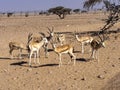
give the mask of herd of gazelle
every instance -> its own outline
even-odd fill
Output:
[[[54,31],[53,29],[54,29],[52,26],[52,31],[50,28],[48,28],[49,32],[48,31],[49,36],[46,36],[44,33],[40,32],[39,34],[43,35],[39,37],[31,36],[34,34],[30,33],[29,33],[28,37],[28,41],[26,46],[23,44],[16,42],[10,42],[9,44],[9,48],[10,48],[9,52],[11,56],[11,59],[13,59],[13,55],[12,54],[13,50],[19,50],[20,54],[19,53],[19,58],[22,58],[21,55],[22,50],[28,50],[29,52],[29,64],[31,67],[31,59],[33,54],[34,56],[34,61],[36,64],[36,60],[38,64],[40,64],[39,60],[40,50],[42,47],[45,49],[45,57],[48,57],[48,45],[50,42],[52,46],[55,53],[57,53],[59,57],[59,66],[63,65],[62,64],[61,55],[66,53],[70,55],[74,61],[74,65],[75,65],[76,59],[76,57],[73,52],[74,47],[70,44],[66,44],[62,43],[65,42],[65,34],[59,34],[58,37],[58,41],[59,41],[61,45],[57,46],[56,47],[56,43],[53,40],[54,35]],[[98,58],[97,54],[98,50],[102,47],[106,47],[105,46],[104,42],[105,40],[104,36],[103,39],[101,38],[99,34],[98,35],[98,36],[100,40],[95,39],[91,36],[84,36],[82,37],[78,36],[75,32],[75,36],[76,40],[82,44],[82,53],[84,53],[84,44],[89,43],[92,49],[92,53],[90,58],[97,59],[98,59],[97,56]]]

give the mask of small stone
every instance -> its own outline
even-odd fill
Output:
[[[84,76],[81,80],[85,81],[86,79]]]
[[[112,66],[113,67],[115,67],[114,63]]]
[[[30,69],[27,69],[27,71],[32,71],[32,68],[28,68]]]
[[[108,71],[104,71],[105,75],[107,72]]]
[[[5,69],[2,71],[7,72],[9,71]]]
[[[37,71],[35,74],[39,74]]]
[[[74,78],[74,80],[77,80],[77,78]]]
[[[52,74],[52,71],[47,72],[50,74]]]
[[[104,77],[105,76],[101,75],[96,76],[101,79],[104,79]]]
[[[18,77],[14,77],[13,80],[16,80],[17,78]]]

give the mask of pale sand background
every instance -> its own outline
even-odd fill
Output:
[[[98,65],[96,60],[95,60],[87,62],[83,61],[89,59],[91,53],[88,53],[89,47],[90,46],[86,46],[85,50],[85,54],[81,54],[81,47],[79,43],[74,39],[72,35],[70,35],[66,34],[67,43],[71,43],[72,42],[75,46],[75,51],[79,51],[74,54],[77,56],[77,61],[75,66],[74,67],[72,62],[70,65],[67,65],[67,61],[68,62],[70,58],[67,54],[62,56],[63,65],[60,69],[58,66],[59,60],[58,62],[58,57],[55,52],[50,52],[49,58],[44,58],[43,48],[40,55],[42,56],[40,59],[41,64],[39,67],[35,67],[31,68],[28,65],[28,60],[29,60],[26,56],[24,59],[20,60],[14,59],[16,60],[10,60],[9,57],[9,49],[8,44],[10,41],[14,41],[21,42],[25,44],[27,43],[27,36],[29,32],[33,32],[36,34],[41,31],[46,33],[47,29],[46,27],[50,27],[54,26],[54,31],[57,32],[72,32],[77,31],[79,32],[100,30],[101,26],[102,28],[105,23],[101,20],[107,18],[107,16],[102,13],[99,13],[95,14],[88,14],[72,15],[68,16],[63,20],[59,20],[57,16],[31,16],[26,18],[24,17],[17,16],[8,18],[6,17],[0,17],[0,90],[100,90],[101,88],[107,90],[119,90],[120,84],[120,79],[119,81],[120,73],[119,75],[120,69],[120,33],[116,34],[111,34],[110,36],[110,40],[106,41],[106,48],[104,48],[100,49],[99,53],[99,57],[100,61]],[[111,30],[115,30],[120,27],[120,23],[115,24],[111,29]],[[23,55],[24,54],[28,53],[25,51],[23,51]],[[49,49],[51,49],[51,45],[49,45]],[[100,74],[101,78],[97,78]],[[17,51],[15,51],[15,52],[17,55]],[[33,66],[35,66],[34,63]]]

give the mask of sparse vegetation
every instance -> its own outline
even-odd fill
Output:
[[[71,14],[70,13],[72,9],[63,7],[64,6],[59,6],[57,7],[51,8],[47,11],[50,13],[58,15],[60,19],[64,19],[67,14]]]

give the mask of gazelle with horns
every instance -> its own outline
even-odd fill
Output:
[[[51,43],[54,51],[56,52],[54,53],[57,53],[59,57],[59,68],[62,64],[62,59],[61,58],[62,54],[68,53],[72,58],[74,60],[74,64],[75,66],[76,58],[76,57],[73,53],[73,46],[69,44],[59,45],[61,46],[55,46],[57,45],[53,43],[53,40]]]
[[[48,45],[50,41],[53,37],[54,35],[54,28],[53,26],[51,30],[49,27],[47,27],[49,31],[48,32],[49,36],[47,36],[47,37],[46,36],[44,33],[41,33],[45,38],[46,37],[46,39],[47,39],[48,43],[46,43],[44,47],[45,49],[45,57],[48,57]]]
[[[28,37],[28,46],[30,55],[29,56],[29,64],[31,67],[31,60],[32,54],[34,54],[34,61],[36,64],[36,60],[35,59],[37,59],[37,63],[40,64],[38,56],[39,56],[39,53],[42,46],[44,46],[44,44],[48,43],[48,39],[47,41],[46,37],[44,37],[40,40],[34,40],[32,36],[31,38],[32,34],[29,34]]]
[[[77,40],[77,41],[81,43],[82,53],[84,53],[84,45],[86,44],[90,44],[92,42],[93,38],[94,37],[88,36],[82,36],[78,37],[80,36],[76,34],[76,31],[75,33],[75,37]]]
[[[105,41],[106,39],[104,35],[103,34],[103,39],[101,38],[99,34],[98,35],[98,36],[100,40],[94,39],[93,41],[92,39],[91,45],[92,51],[91,58],[96,59],[98,59],[98,63],[99,61],[98,54],[99,54],[98,50],[103,47],[105,48]]]

